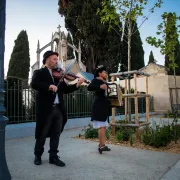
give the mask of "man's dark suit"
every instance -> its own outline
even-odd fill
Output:
[[[36,123],[36,127],[35,134],[36,141],[35,152],[34,152],[36,156],[41,156],[44,150],[44,149],[41,144],[37,145],[38,144],[37,142],[45,143],[45,139],[46,137],[50,137],[50,155],[52,154],[53,155],[57,154],[58,150],[57,150],[59,142],[59,137],[64,128],[65,125],[67,121],[67,117],[65,105],[64,106],[63,94],[71,93],[72,92],[78,89],[76,86],[76,84],[68,86],[63,80],[58,86],[58,90],[57,92],[59,99],[59,104],[56,106],[54,106],[54,102],[56,95],[57,94],[50,91],[49,90],[49,86],[53,84],[57,86],[57,82],[54,82],[52,77],[47,67],[43,68],[35,71],[33,75],[31,85],[33,89],[37,90],[36,100],[37,102]],[[50,116],[52,116],[52,112],[55,116],[59,116],[53,120]]]

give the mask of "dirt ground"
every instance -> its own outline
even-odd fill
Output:
[[[112,144],[116,145],[129,147],[133,148],[149,150],[162,152],[166,152],[171,153],[180,154],[180,138],[177,142],[177,144],[174,144],[176,143],[172,141],[172,142],[167,145],[169,146],[157,148],[147,145],[144,144],[139,141],[136,140],[132,146],[131,145],[129,141],[117,142],[119,143],[114,142],[114,137],[111,136],[109,140],[106,140],[106,144]],[[98,139],[85,139],[84,136],[80,136],[82,137],[76,137],[74,138],[80,139],[84,139],[89,141],[98,142]]]

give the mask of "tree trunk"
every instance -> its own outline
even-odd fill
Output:
[[[178,94],[177,87],[176,76],[175,67],[174,69],[174,75],[175,89],[175,94],[176,104],[178,104]]]
[[[176,70],[174,66],[173,68],[173,72],[175,85],[175,94],[176,104],[178,104],[178,93],[177,88],[176,75]],[[173,51],[173,59],[174,57],[173,61],[173,65],[175,62],[175,54]]]
[[[93,69],[91,70],[94,70],[96,65],[95,62],[94,53],[94,49],[95,48],[91,47],[91,55],[92,63],[92,67]]]
[[[133,0],[131,0],[130,11],[129,10],[128,23],[128,71],[131,71],[131,44],[132,28],[131,13],[132,8]],[[131,98],[128,98],[128,120],[130,123],[131,119]],[[128,92],[130,95],[131,91],[130,76],[129,74],[128,76]]]
[[[87,62],[86,60],[87,66],[87,72],[93,72],[93,71],[95,68],[96,64],[94,58],[94,51],[93,47],[88,47],[86,50],[87,58]]]

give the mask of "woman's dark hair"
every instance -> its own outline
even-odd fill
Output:
[[[99,77],[99,73],[103,72],[101,71],[106,71],[106,68],[103,66],[98,66],[94,71],[94,78]]]

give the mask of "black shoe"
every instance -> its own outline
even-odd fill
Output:
[[[34,163],[36,165],[41,165],[42,164],[41,157],[42,156],[35,156]]]
[[[111,151],[111,149],[107,146],[104,145],[104,146],[99,147],[98,150],[101,155],[103,151]]]
[[[111,150],[108,146],[104,146],[103,148],[102,146],[102,151],[111,151]]]
[[[57,166],[64,167],[65,165],[65,163],[59,159],[59,156],[54,156],[49,158],[49,163],[51,164],[55,164]]]

